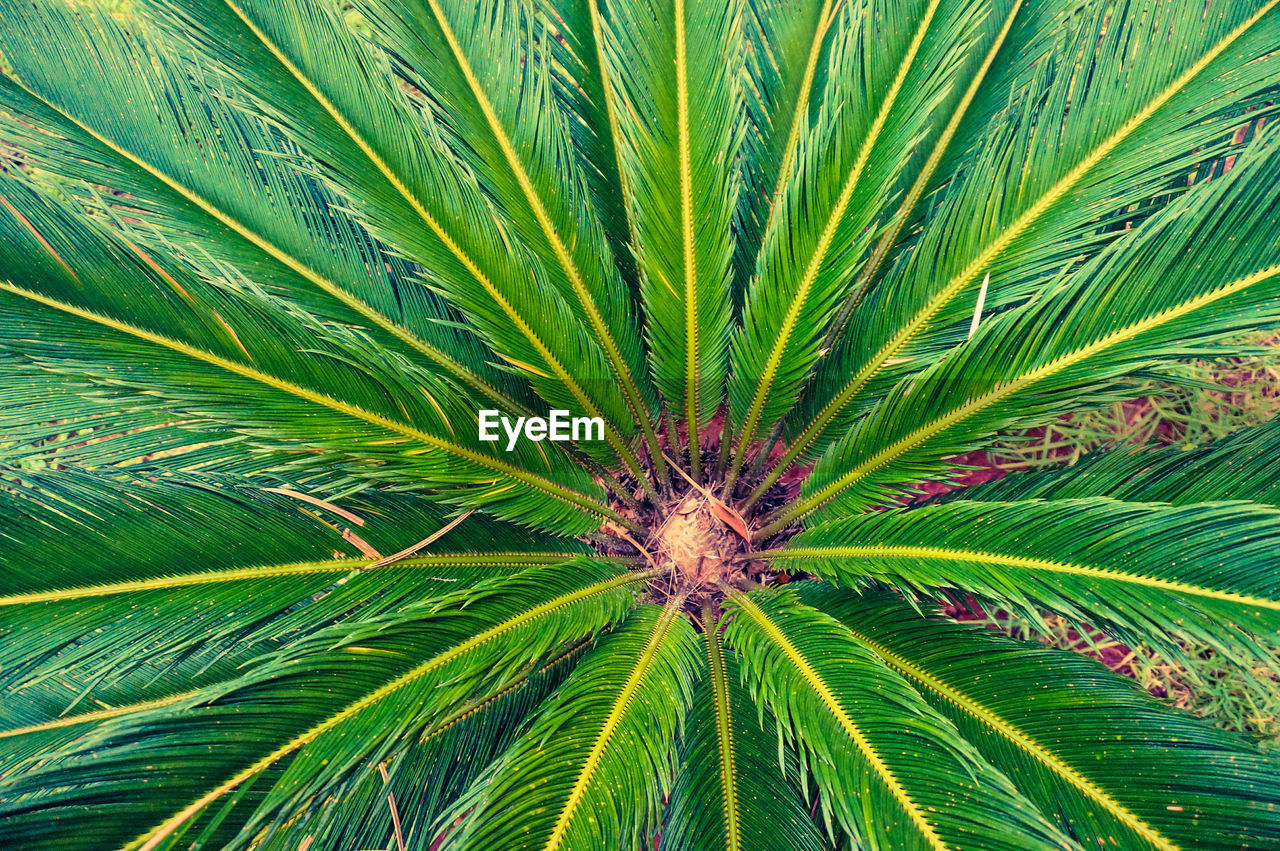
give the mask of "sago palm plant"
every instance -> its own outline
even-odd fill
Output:
[[[1280,146],[1268,127],[1280,78],[1280,0],[2,0],[0,17],[0,848],[20,849],[910,849],[1280,848],[1279,768],[1253,745],[1165,707],[1089,658],[1008,639],[946,617],[946,600],[1037,619],[1049,613],[1177,659],[1190,638],[1228,665],[1272,665],[1280,615],[1280,427],[1262,427],[1198,452],[1109,453],[1077,465],[918,499],[921,483],[954,480],[960,457],[1008,433],[1116,400],[1130,379],[1280,320]]]

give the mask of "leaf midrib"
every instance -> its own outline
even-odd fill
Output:
[[[1280,0],[1270,0],[1261,9],[1216,44],[1195,63],[1084,158],[990,243],[866,363],[821,410],[805,433],[810,443],[894,356],[911,341],[930,319],[970,283],[1006,248],[1094,167],[1256,23],[1279,4]]]
[[[721,784],[723,795],[723,813],[727,851],[741,851],[740,804],[737,783],[736,757],[727,671],[715,607],[707,603],[703,608],[702,619],[704,638],[706,642],[716,725]]]
[[[649,579],[651,572],[625,575],[601,582],[555,598],[493,626],[425,662],[365,696],[259,760],[203,796],[170,819],[124,846],[120,851],[150,851],[210,803],[268,768],[281,759],[304,746],[344,721],[439,668],[508,632],[575,603]]]
[[[699,412],[699,352],[696,244],[693,211],[689,128],[687,39],[684,0],[674,0],[675,64],[677,99],[677,135],[682,254],[684,269],[685,359],[685,412],[691,470],[694,479],[700,479]]]
[[[958,408],[905,436],[849,470],[808,498],[801,500],[756,535],[760,540],[779,530],[800,517],[828,503],[844,490],[945,429],[961,422],[982,409],[1055,373],[1162,324],[1280,274],[1280,263],[1244,277],[1157,312],[1038,367]]]
[[[763,557],[792,559],[861,558],[887,557],[932,559],[960,562],[976,562],[991,565],[1043,571],[1115,581],[1231,603],[1280,611],[1280,601],[1128,572],[1112,567],[1105,567],[961,548],[917,545],[871,545],[864,546],[802,547],[778,550]]]
[[[891,666],[935,692],[995,731],[1094,801],[1161,851],[1179,851],[1179,847],[1052,753],[995,711],[925,671],[847,624],[842,624],[851,636],[862,643]]]
[[[874,746],[852,719],[822,678],[779,626],[747,595],[734,591],[731,596],[735,603],[753,619],[773,642],[780,647],[837,721],[855,743],[865,759],[932,849],[936,851],[948,851],[933,826],[927,821],[921,808],[910,796]]]
[[[235,582],[276,577],[359,571],[374,560],[367,558],[345,558],[195,572],[142,579],[0,596],[0,607],[63,601],[228,582]],[[440,554],[412,557],[376,568],[382,571],[429,567],[514,567],[557,564],[573,559],[582,553],[547,553],[493,552],[484,553]]]

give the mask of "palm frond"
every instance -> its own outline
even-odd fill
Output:
[[[826,447],[860,410],[854,399],[881,396],[904,369],[919,370],[964,336],[956,325],[974,313],[980,281],[990,274],[987,310],[1014,303],[1041,288],[1053,274],[1126,232],[1108,224],[1144,218],[1139,206],[1178,191],[1177,181],[1203,163],[1227,155],[1244,106],[1264,106],[1280,79],[1280,58],[1275,54],[1273,33],[1279,4],[1270,0],[1234,4],[1206,15],[1197,0],[1170,3],[1092,4],[1074,21],[1066,20],[1072,32],[1052,58],[1039,63],[1026,89],[989,128],[925,225],[913,251],[884,276],[815,377],[810,402],[794,419],[806,425],[785,460]],[[1136,63],[1129,60],[1133,54],[1170,56],[1169,62]]]
[[[209,477],[121,478],[110,474],[64,471],[24,475],[15,488],[0,486],[0,504],[7,518],[0,561],[0,630],[6,638],[0,657],[7,729],[46,725],[63,726],[69,717],[115,707],[157,699],[234,676],[236,666],[323,626],[358,615],[368,617],[446,594],[504,572],[572,560],[583,547],[474,518],[448,533],[425,554],[367,571],[381,553],[391,554],[445,526],[444,511],[418,498],[375,493],[313,507],[294,496]],[[255,533],[266,525],[276,531],[269,539]],[[503,552],[491,549],[496,538],[512,549]]]
[[[456,481],[467,466],[479,474],[461,479],[485,482],[472,495],[501,513],[555,526],[567,520],[583,532],[599,524],[572,505],[576,499],[614,513],[597,499],[601,491],[564,453],[521,450],[528,460],[515,465],[466,431],[457,435],[453,423],[466,423],[476,414],[456,388],[393,358],[371,359],[367,342],[342,327],[324,326],[297,311],[286,312],[249,292],[234,294],[188,276],[183,285],[153,259],[134,256],[116,238],[52,199],[38,197],[16,182],[6,182],[11,201],[0,222],[5,238],[0,249],[0,304],[8,320],[3,346],[55,371],[64,370],[143,393],[161,393],[181,416],[214,416],[232,427],[264,438],[273,434],[291,452],[323,449],[335,456],[416,458],[422,477]],[[271,336],[234,332],[236,327],[272,328]],[[551,508],[544,497],[557,494],[570,501]],[[524,466],[547,469],[548,476],[530,474]],[[129,298],[129,289],[152,298]],[[88,343],[91,339],[107,343],[99,349]]]
[[[484,785],[476,811],[465,818],[457,838],[460,848],[487,849],[502,845],[515,835],[523,836],[526,846],[546,849],[634,846],[658,818],[661,796],[669,792],[672,767],[672,743],[690,701],[697,663],[694,629],[675,604],[661,608],[650,605],[637,609],[620,628],[600,641],[547,704],[528,732],[503,756],[496,772]]]
[[[781,200],[804,132],[815,109],[814,91],[822,92],[827,66],[821,60],[828,43],[835,15],[844,6],[844,0],[824,0],[821,4],[788,0],[753,0],[744,5],[743,22],[748,80],[743,94],[749,129],[743,144],[743,187],[737,220],[738,238],[735,243],[736,278],[733,291],[735,307],[740,310],[742,298],[755,268],[762,236],[771,230],[772,219],[782,207]]]
[[[690,465],[695,479],[700,479],[699,427],[715,412],[722,390],[732,306],[723,296],[730,280],[733,249],[732,223],[740,187],[735,163],[745,130],[741,83],[734,71],[742,64],[741,3],[736,0],[641,2],[610,4],[602,11],[605,63],[618,105],[619,148],[635,236],[654,380],[669,410],[681,413],[689,434]]]
[[[1180,447],[1142,447],[1095,452],[1071,466],[1014,474],[987,484],[965,489],[955,495],[965,499],[1004,501],[1035,499],[1055,500],[1106,497],[1127,501],[1162,502],[1185,506],[1244,497],[1256,504],[1280,506],[1280,420],[1272,420],[1259,426],[1243,429],[1206,447],[1188,450]]]
[[[721,644],[719,625],[705,609],[703,638],[708,662],[686,722],[680,749],[677,779],[666,808],[661,833],[661,849],[700,851],[735,851],[766,847],[783,851],[818,851],[826,847],[819,826],[813,822],[794,784],[798,778],[798,766],[792,751],[774,747],[767,734],[776,723],[767,713],[760,717],[743,685],[737,656]]]
[[[824,817],[835,820],[860,845],[931,849],[978,846],[986,851],[1063,847],[1064,839],[1000,772],[990,766],[947,720],[930,708],[912,686],[860,644],[834,619],[800,603],[791,593],[733,594],[730,605],[734,614],[726,629],[726,641],[739,652],[753,694],[775,713],[788,737],[800,748],[809,772],[817,780]]]
[[[1006,11],[998,5],[989,10],[983,22],[989,29],[981,40],[985,48],[979,61],[976,53],[971,56],[965,74],[971,80],[956,103],[948,102],[944,108],[949,117],[929,147],[929,151],[901,201],[896,204],[896,211],[890,215],[886,232],[878,238],[874,249],[858,273],[856,282],[844,298],[840,310],[826,331],[823,348],[831,346],[843,333],[852,313],[892,252],[900,247],[899,238],[934,180],[938,167],[951,150],[958,134],[962,133],[967,120],[973,120],[972,109],[980,94],[988,88],[988,79],[997,60],[1007,53],[1004,49],[1008,38],[1022,20],[1032,16],[1025,15],[1022,0],[1013,0]],[[1023,43],[1019,61],[1026,62],[1033,56],[1038,56],[1034,46]]]
[[[262,120],[225,106],[221,89],[196,87],[187,68],[157,49],[155,42],[87,9],[71,13],[57,4],[38,4],[30,13],[5,19],[3,37],[14,45],[7,54],[19,77],[0,80],[3,126],[8,141],[43,170],[66,178],[66,187],[85,195],[84,182],[112,190],[111,206],[128,208],[134,218],[145,212],[145,225],[132,230],[144,242],[164,237],[192,247],[192,263],[224,262],[321,315],[366,326],[378,342],[416,358],[425,356],[468,387],[495,400],[507,398],[514,387],[484,363],[488,357],[470,336],[445,323],[454,317],[431,292],[418,284],[401,285],[413,277],[402,262],[371,241],[324,189],[284,163],[298,156]],[[94,99],[77,97],[74,81],[108,68],[121,87]],[[157,103],[155,114],[144,117],[127,106],[134,103]],[[149,68],[152,75],[128,74],[128,70]],[[209,149],[224,151],[221,157],[205,156]]]
[[[634,235],[626,208],[626,191],[620,160],[617,108],[605,66],[602,23],[598,4],[592,0],[538,0],[552,37],[548,39],[558,83],[558,94],[570,116],[570,132],[582,163],[582,172],[621,275],[622,284],[631,297],[632,309],[640,316],[639,279],[632,247]]]
[[[1275,295],[1280,285],[1280,244],[1273,224],[1280,213],[1280,154],[1265,136],[1256,141],[1229,175],[1195,188],[1156,216],[1147,226],[1131,231],[1044,295],[983,323],[973,336],[932,367],[900,381],[889,396],[814,467],[801,500],[780,512],[766,531],[776,531],[809,511],[872,505],[889,491],[885,484],[918,481],[925,457],[932,463],[975,447],[999,429],[1042,424],[1067,409],[1107,397],[1112,380],[1157,361],[1174,359],[1202,340],[1276,322]],[[1228,236],[1239,248],[1226,253],[1217,248]],[[919,411],[931,412],[922,423]]]
[[[1104,628],[1132,642],[1154,641],[1178,656],[1178,637],[1192,638],[1255,664],[1280,637],[1280,565],[1273,556],[1280,531],[1280,517],[1274,509],[1240,502],[1199,504],[1177,507],[1094,498],[1000,502],[957,501],[918,509],[878,512],[838,521],[807,531],[770,556],[788,567],[856,587],[872,577],[921,593],[965,589],[1035,618],[1039,609],[1051,609],[1077,622]]]
[[[315,837],[340,848],[388,848],[394,846],[398,834],[407,847],[417,847],[448,831],[435,828],[438,819],[469,789],[525,729],[535,709],[560,685],[583,654],[585,647],[579,643],[540,667],[533,667],[487,695],[469,702],[428,728],[385,761],[386,779],[380,773],[366,773],[361,781],[350,786],[343,795],[272,835],[261,848],[297,851],[298,835]]]
[[[1176,849],[1194,846],[1207,837],[1222,847],[1264,847],[1280,840],[1274,758],[1263,757],[1254,747],[1197,719],[1162,706],[1133,683],[1081,655],[1030,645],[935,617],[926,617],[883,592],[861,595],[817,585],[799,591],[801,598],[838,618],[856,640],[905,677],[995,765],[1016,781],[1019,788],[1084,848],[1110,844],[1126,848]],[[1143,783],[1132,783],[1132,769],[1143,765]]]
[[[543,379],[541,390],[551,404],[606,417],[612,451],[640,472],[624,441],[633,420],[609,373],[603,352],[583,333],[588,321],[574,317],[570,302],[548,285],[547,270],[512,246],[514,224],[482,198],[482,190],[443,146],[438,128],[420,126],[425,116],[408,101],[388,63],[362,43],[332,11],[308,3],[248,4],[210,0],[198,9],[162,3],[175,18],[172,29],[239,73],[230,86],[246,80],[248,93],[278,119],[299,145],[319,162],[332,164],[326,174],[355,205],[372,230],[439,280],[430,281],[467,313],[476,316],[486,337],[515,369]],[[495,222],[490,230],[472,225],[477,219]],[[282,73],[293,84],[281,86]],[[585,446],[599,456],[601,447]]]

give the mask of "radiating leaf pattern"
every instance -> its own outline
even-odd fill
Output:
[[[1126,449],[917,500],[1003,434],[1121,399],[1133,381],[1188,357],[1238,352],[1237,332],[1280,327],[1280,0],[28,0],[0,4],[0,847],[24,851],[536,849],[540,851],[1000,851],[1280,846],[1275,756],[1157,701],[1092,660],[967,627],[940,614],[941,600],[975,601],[1043,624],[1049,615],[1177,662],[1204,647],[1223,668],[1268,670],[1280,649],[1280,425],[1260,425],[1198,450]],[[586,437],[556,433],[553,411],[590,423]],[[481,434],[481,411],[507,418],[498,441]]]

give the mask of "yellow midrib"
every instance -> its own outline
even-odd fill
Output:
[[[860,276],[859,287],[871,279],[879,268],[927,184],[949,145],[1012,27],[1024,0],[1015,0],[1001,30],[985,56],[984,60],[934,147],[930,156],[898,211],[893,228],[881,240],[868,264],[867,272]],[[843,394],[851,385],[847,385],[834,399],[828,403],[779,459],[753,491],[746,504],[752,507],[803,453],[843,404]],[[860,389],[860,385],[852,390],[850,395]]]
[[[0,596],[0,607],[79,599],[228,582],[242,581],[283,576],[348,572],[359,569],[371,562],[365,558],[341,559],[207,571],[96,585],[4,596]],[[571,560],[579,553],[477,553],[417,556],[381,566],[377,570],[402,569],[424,567],[460,567],[477,566],[512,567],[528,565],[555,564]]]
[[[812,87],[826,34],[834,20],[833,0],[825,0],[818,17],[816,30],[811,44],[787,139],[784,148],[784,155],[775,184],[765,225],[761,233],[767,235],[773,228],[795,158],[804,116],[808,111]]]
[[[427,0],[437,24],[487,123],[541,228],[564,271],[618,379],[628,404],[642,428],[648,421],[648,411],[643,405],[633,378],[610,331],[606,325],[572,257],[560,236],[482,85],[477,77],[438,0]],[[619,450],[625,459],[632,458],[629,448],[622,446]],[[646,437],[650,435],[651,423],[645,430]],[[641,482],[647,481],[647,477],[641,475]]]
[[[103,720],[128,714],[168,706],[199,695],[200,688],[162,698],[93,711],[76,715],[61,717],[46,722],[0,731],[0,739],[18,736]]]
[[[736,762],[727,671],[714,607],[709,604],[704,606],[702,619],[707,647],[719,747],[721,785],[724,793],[724,814],[727,851],[741,851],[741,838],[738,791],[736,781]]]
[[[1279,4],[1280,0],[1270,0],[1261,9],[1220,41],[1165,89],[1073,168],[1011,224],[959,273],[853,376],[815,418],[813,426],[814,436],[841,410],[892,357],[912,340],[919,330],[1010,244],[1051,206],[1059,200],[1093,167],[1108,155],[1125,139],[1259,20]]]
[[[1001,735],[1048,768],[1082,793],[1096,802],[1160,851],[1180,851],[1176,845],[1046,749],[995,712],[938,679],[854,629],[845,624],[850,634],[895,668],[934,691]]]
[[[607,439],[637,476],[642,472],[631,457],[629,451],[610,418],[603,417],[601,411],[523,317],[515,309],[476,262],[439,223],[400,179],[396,173],[324,94],[232,0],[223,0],[264,46],[328,113],[436,236],[484,289],[525,338],[534,346],[540,356],[583,407],[585,413],[605,419]],[[494,389],[489,395],[510,411],[520,406]],[[546,375],[530,365],[503,358],[535,374]]]
[[[666,605],[654,627],[635,667],[629,674],[581,768],[543,851],[559,849],[603,754],[641,684],[649,672],[674,620],[681,610],[679,599]]]
[[[600,516],[616,518],[616,512],[590,498],[505,463],[441,439],[404,424],[335,399],[187,344],[75,306],[5,282],[0,282],[0,291],[8,292],[80,318],[168,349],[380,428],[420,442],[432,448],[464,459],[521,482],[550,496]]]
[[[935,559],[947,561],[967,561],[1117,581],[1192,596],[1280,611],[1280,601],[1209,588],[1173,580],[1167,580],[1126,572],[1113,568],[1091,566],[1023,556],[941,547],[905,545],[871,545],[800,548],[776,551],[775,557],[808,559],[897,557]]]
[[[267,755],[197,800],[170,819],[124,846],[123,851],[151,851],[189,819],[210,803],[339,724],[448,663],[507,632],[575,603],[650,578],[647,572],[626,575],[602,582],[554,599],[492,627],[440,654],[374,691]]]
[[[825,504],[847,487],[931,437],[991,404],[1117,343],[1122,342],[1172,319],[1181,317],[1201,307],[1245,289],[1259,282],[1280,274],[1280,263],[1151,315],[1140,321],[1113,332],[1088,345],[1053,360],[982,396],[902,438],[848,471],[798,504],[784,515],[788,522]]]
[[[941,0],[931,0],[916,30],[892,83],[859,151],[840,195],[829,216],[779,331],[779,335],[772,348],[744,421],[736,455],[741,458],[752,439],[778,369],[808,295],[825,261],[827,252],[844,215],[872,151],[876,144],[914,62]]]
[[[699,400],[698,395],[699,357],[696,243],[693,220],[688,102],[688,75],[685,10],[684,0],[674,0],[675,34],[675,67],[677,94],[678,163],[684,276],[685,351],[685,410],[691,466],[694,479],[699,477],[700,457],[698,436],[699,418]]]
[[[103,146],[132,163],[211,217],[302,278],[441,366],[493,400],[503,404],[511,402],[505,395],[441,350],[410,332],[246,226],[150,163],[95,130],[19,82],[14,80],[26,92],[55,111]]]
[[[864,757],[929,845],[935,851],[946,851],[946,847],[933,826],[926,819],[919,805],[914,802],[874,746],[851,718],[822,678],[783,632],[754,601],[739,592],[733,592],[732,598],[766,633],[772,641],[780,647],[845,731],[852,738]]]
[[[588,643],[590,639],[585,639],[576,643],[538,668],[530,666],[506,686],[484,698],[469,703],[444,718],[421,737],[418,743],[423,744],[439,736],[525,684],[531,677],[543,674],[579,651]]]

